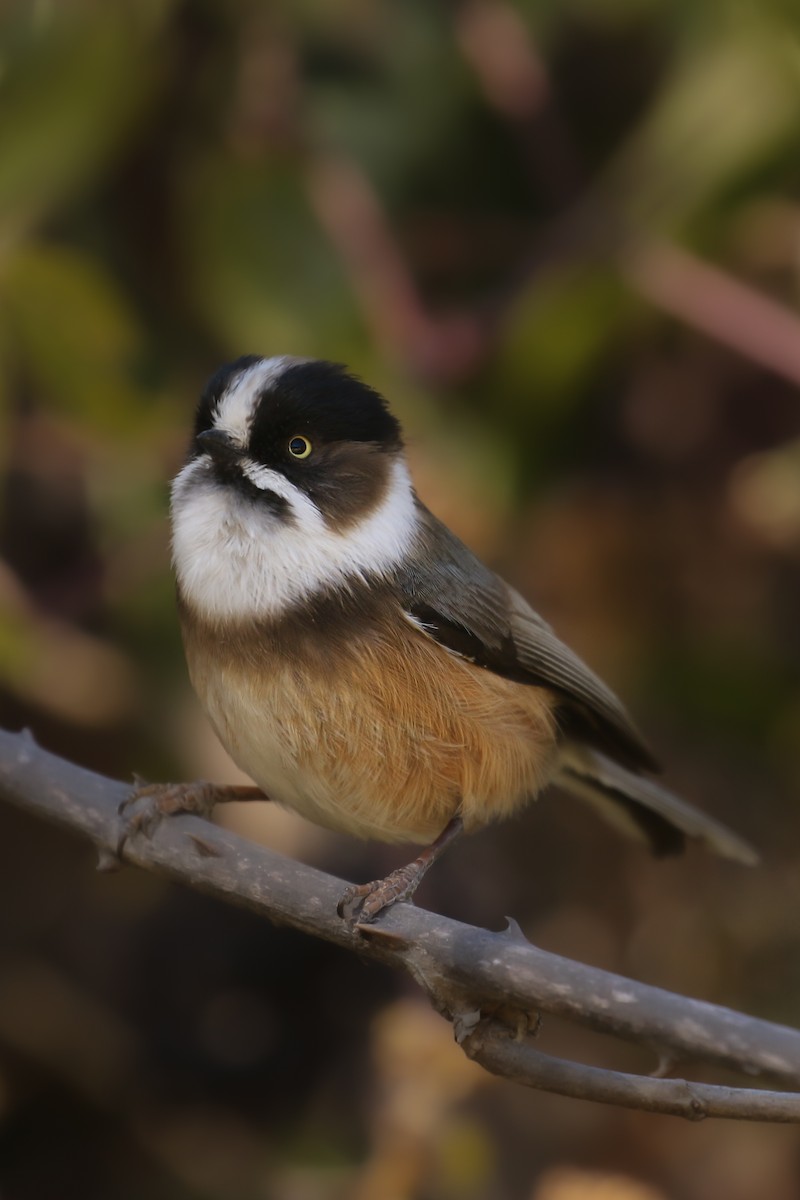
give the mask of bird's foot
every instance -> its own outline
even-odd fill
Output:
[[[119,806],[120,829],[117,844],[117,856],[121,855],[125,845],[131,837],[141,834],[150,838],[163,818],[182,813],[189,813],[209,819],[217,804],[233,800],[268,799],[260,789],[249,786],[228,786],[199,781],[184,783],[158,783],[148,784],[138,779],[132,792]]]
[[[371,923],[379,913],[398,902],[411,900],[429,864],[420,864],[419,859],[415,861],[391,872],[386,878],[361,885],[353,885],[344,892],[337,906],[338,914],[351,925]]]
[[[366,884],[352,886],[345,891],[337,906],[338,914],[351,925],[363,925],[372,922],[381,912],[400,901],[410,901],[425,874],[449,844],[459,837],[463,829],[462,817],[457,813],[450,820],[442,832],[431,845],[423,849],[418,857],[412,862],[391,872],[386,878]]]
[[[120,828],[116,853],[121,854],[127,841],[140,833],[150,839],[161,821],[166,817],[181,813],[191,813],[209,818],[216,802],[212,793],[217,790],[213,785],[200,781],[179,784],[163,783],[147,784],[137,780],[135,788],[119,807]]]

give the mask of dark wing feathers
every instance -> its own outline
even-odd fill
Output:
[[[602,749],[634,769],[658,770],[658,766],[617,697],[556,635],[522,597],[480,561],[461,541],[420,504],[423,533],[417,554],[413,555],[399,584],[405,609],[436,641],[478,665],[515,681],[549,687],[564,699],[561,714],[564,732]]]
[[[590,743],[597,744],[633,768],[658,772],[660,767],[639,733],[621,702],[606,684],[567,646],[562,642],[518,593],[508,588],[512,605],[512,629],[519,656],[531,675],[537,675],[569,701],[565,715],[565,730]]]
[[[551,688],[561,699],[559,719],[565,737],[557,783],[596,806],[612,822],[649,843],[656,853],[676,853],[688,838],[699,841],[725,857],[750,865],[758,859],[753,850],[736,835],[638,772],[659,769],[617,697],[553,632],[524,599],[476,558],[446,527],[420,505],[422,528],[420,544],[397,583],[406,611],[439,643],[480,666],[515,681]]]

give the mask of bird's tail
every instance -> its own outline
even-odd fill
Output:
[[[645,843],[658,855],[674,854],[683,851],[687,839],[696,840],[722,857],[748,865],[756,865],[759,856],[750,845],[720,823],[685,802],[652,780],[635,774],[588,746],[568,742],[563,749],[560,767],[554,781],[566,790],[589,803],[609,821],[623,832]]]

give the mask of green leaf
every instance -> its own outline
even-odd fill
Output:
[[[142,336],[131,308],[111,277],[92,259],[73,250],[35,243],[15,254],[0,278],[0,308],[4,325],[16,341],[16,356],[21,359],[26,373],[41,386],[47,400],[76,420],[96,430],[117,435],[129,432],[142,432],[143,418],[154,397],[136,383],[134,369],[142,350]]]

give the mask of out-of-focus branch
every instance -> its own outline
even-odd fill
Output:
[[[582,185],[583,172],[579,164],[575,146],[555,101],[554,90],[546,65],[522,16],[516,7],[504,0],[463,0],[454,6],[453,19],[454,37],[465,59],[471,67],[487,104],[505,121],[516,137],[521,157],[536,192],[560,211],[577,196]]]
[[[543,1090],[693,1118],[712,1115],[761,1120],[800,1122],[800,1094],[722,1087],[623,1074],[555,1059],[534,1049],[524,1034],[530,1013],[549,1012],[645,1045],[669,1061],[690,1057],[753,1074],[764,1073],[784,1084],[800,1088],[800,1032],[633,981],[536,949],[513,924],[505,933],[489,933],[402,903],[381,916],[379,924],[350,928],[337,916],[336,905],[344,887],[343,881],[269,851],[193,816],[164,820],[151,839],[136,836],[125,845],[125,860],[255,911],[272,920],[407,970],[427,992],[436,1008],[452,1019],[465,1051],[491,1071]],[[94,842],[106,863],[115,851],[119,835],[118,806],[130,794],[130,786],[96,775],[40,749],[29,735],[0,732],[0,797],[26,810],[84,834]]]
[[[425,302],[377,192],[360,167],[343,156],[311,157],[306,174],[311,205],[343,264],[373,337],[389,354],[401,357],[430,380],[451,382],[471,374],[492,350],[506,313],[537,276],[556,264],[598,260],[612,264],[639,295],[666,313],[792,382],[800,383],[800,319],[790,309],[671,242],[651,240],[629,212],[630,166],[623,155],[601,177],[586,183],[571,140],[556,107],[546,65],[518,12],[503,0],[463,0],[453,5],[453,35],[489,106],[517,133],[522,158],[534,177],[538,191],[550,192],[557,211],[521,248],[517,265],[480,304],[448,313],[433,313]]]
[[[455,312],[435,316],[425,305],[376,192],[359,165],[342,155],[329,154],[311,159],[305,173],[309,199],[319,221],[343,263],[364,318],[374,338],[390,356],[399,354],[428,377],[451,379],[471,370],[485,351],[486,332],[478,315]]]
[[[796,384],[800,384],[800,319],[786,307],[737,280],[722,270],[697,258],[675,244],[664,242],[649,242],[623,255],[622,272],[638,293],[661,309]]]

